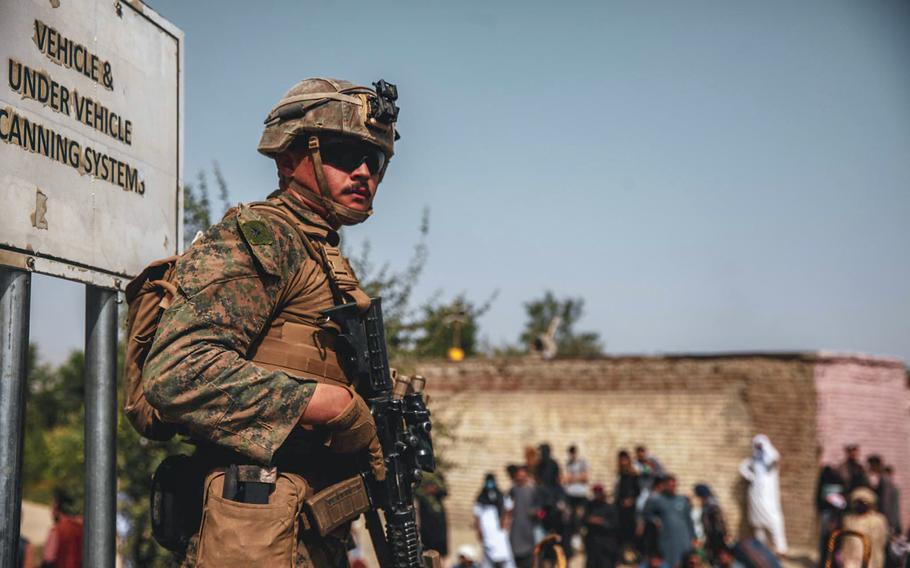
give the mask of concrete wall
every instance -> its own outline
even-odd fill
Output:
[[[822,461],[836,465],[844,459],[843,448],[848,443],[859,443],[862,455],[880,454],[886,462],[894,465],[897,484],[902,487],[902,516],[905,529],[910,521],[910,419],[910,393],[906,369],[902,361],[861,356],[831,356],[822,356],[815,369],[818,398],[818,437],[822,450]]]
[[[464,527],[470,523],[470,507],[485,472],[494,471],[506,488],[504,466],[523,461],[523,446],[550,441],[560,462],[565,462],[565,447],[574,442],[591,466],[592,480],[611,487],[615,478],[616,451],[643,443],[679,478],[681,490],[689,491],[695,482],[709,482],[716,491],[733,527],[741,526],[743,486],[736,468],[749,453],[751,436],[765,432],[782,454],[782,492],[788,535],[795,546],[815,546],[814,491],[816,472],[816,407],[814,361],[813,357],[744,355],[716,357],[620,357],[584,361],[476,360],[457,364],[424,362],[419,369],[427,376],[433,414],[453,430],[456,439],[442,450],[457,465],[449,475],[451,494],[449,508],[453,527]]]

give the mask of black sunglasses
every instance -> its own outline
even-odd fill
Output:
[[[371,174],[378,174],[385,165],[386,157],[384,152],[376,146],[368,143],[355,141],[336,141],[330,140],[320,144],[320,152],[323,162],[346,172],[351,172],[357,169],[361,164],[366,163]]]

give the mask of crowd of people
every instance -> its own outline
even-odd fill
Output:
[[[691,488],[692,499],[680,493],[676,477],[644,446],[635,447],[634,454],[622,449],[617,455],[615,481],[609,491],[602,485],[589,483],[588,465],[575,446],[569,447],[563,468],[556,460],[548,443],[526,448],[524,462],[506,467],[510,488],[501,488],[494,473],[487,473],[474,505],[475,528],[483,550],[478,561],[483,568],[531,568],[536,545],[547,535],[559,535],[566,558],[584,550],[586,568],[612,568],[620,564],[654,568],[740,568],[780,566],[779,560],[788,554],[779,487],[780,455],[766,435],[758,435],[752,440],[751,455],[740,464],[739,473],[748,485],[746,517],[753,535],[737,542],[727,525],[721,506],[710,486],[702,482]],[[884,568],[889,535],[900,534],[899,492],[890,477],[889,470],[879,456],[868,456],[865,468],[859,461],[858,447],[850,445],[845,463],[822,469],[818,492],[818,504],[822,530],[820,562],[825,558],[824,544],[836,528],[850,529],[867,535],[874,549],[870,568]],[[834,565],[859,568],[862,552],[859,539],[847,539],[838,550]],[[462,567],[473,565],[467,553],[458,552]]]
[[[493,473],[487,474],[474,506],[475,524],[483,550],[483,568],[531,568],[536,544],[549,534],[559,535],[565,556],[569,558],[583,549],[587,568],[610,568],[619,564],[641,564],[643,568],[667,568],[681,566],[732,566],[734,561],[722,512],[709,486],[701,483],[693,489],[697,499],[695,514],[688,498],[677,493],[677,480],[645,446],[639,445],[632,454],[624,449],[617,454],[616,480],[610,492],[602,485],[589,483],[588,465],[575,446],[568,447],[565,467],[560,467],[547,443],[525,449],[525,463],[509,465],[506,470],[512,486],[506,491],[501,490]]]
[[[894,469],[877,454],[867,455],[864,466],[859,447],[856,443],[845,446],[845,459],[838,465],[826,464],[821,469],[818,482],[816,503],[820,529],[820,556],[825,557],[830,536],[838,529],[856,532],[866,536],[871,547],[870,568],[880,568],[891,565],[902,566],[910,546],[908,542],[909,535],[902,535],[900,507],[900,491],[893,479]],[[848,568],[858,568],[862,563],[863,552],[861,540],[848,537],[837,550],[836,557],[840,564]]]
[[[589,466],[574,445],[567,448],[567,459],[561,467],[548,444],[525,448],[524,463],[506,466],[510,487],[503,491],[494,473],[486,474],[474,505],[475,528],[483,551],[478,556],[470,546],[461,547],[455,554],[459,568],[513,568],[532,568],[536,546],[548,535],[558,535],[565,557],[584,551],[586,568],[613,568],[620,564],[654,568],[773,568],[788,551],[779,488],[780,455],[767,436],[757,435],[752,440],[751,455],[740,464],[739,473],[747,483],[746,516],[754,537],[735,542],[717,498],[709,485],[700,482],[691,488],[692,499],[679,493],[677,480],[643,444],[636,447],[633,453],[621,449],[617,454],[614,482],[610,488],[590,483]],[[831,535],[839,528],[865,535],[871,550],[868,568],[902,567],[910,551],[910,534],[902,536],[900,491],[894,481],[894,468],[879,455],[871,454],[862,459],[859,445],[849,444],[842,463],[823,465],[818,476],[816,503],[820,527],[818,559],[823,564]],[[73,499],[62,490],[55,493],[53,511],[54,524],[42,551],[42,566],[81,566],[82,518],[74,512]],[[447,495],[444,478],[434,474],[424,478],[418,493],[423,544],[447,557],[447,524],[443,501]],[[861,539],[845,538],[835,550],[832,565],[845,568],[861,568],[864,553]],[[31,546],[23,539],[20,552],[23,567],[33,565]]]

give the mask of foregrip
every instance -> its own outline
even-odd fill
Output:
[[[423,568],[422,553],[418,529],[416,521],[415,511],[412,507],[410,510],[386,515],[387,538],[394,568]]]

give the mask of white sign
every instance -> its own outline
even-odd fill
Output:
[[[138,0],[1,0],[0,5],[0,201],[0,264],[51,274],[104,287],[120,288],[152,260],[175,254],[182,248],[182,181],[183,33]]]

